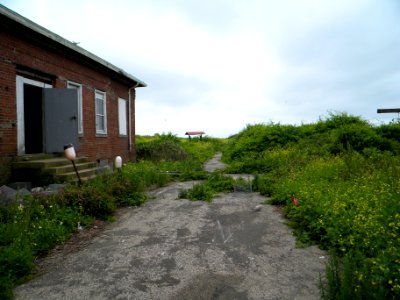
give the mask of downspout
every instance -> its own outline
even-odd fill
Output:
[[[129,100],[128,101],[128,109],[129,117],[128,128],[129,126],[128,135],[129,142],[128,149],[130,153],[132,150],[132,111],[131,100],[132,102],[131,95],[131,90],[136,88],[139,86],[139,82],[137,82],[136,85],[129,88],[128,93]]]

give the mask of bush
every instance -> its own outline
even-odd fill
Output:
[[[142,144],[139,144],[137,148],[137,157],[140,161],[142,159],[155,161],[172,160],[182,160],[187,159],[187,155],[186,151],[175,142],[174,141],[166,140],[160,139],[162,140],[156,140]]]
[[[2,207],[0,211],[0,284],[0,299],[12,299],[12,287],[17,284],[27,277],[34,268],[33,260],[36,256],[44,254],[58,244],[62,243],[67,240],[76,229],[79,221],[84,225],[91,221],[86,217],[81,215],[81,210],[77,207],[70,207],[58,202],[58,197],[42,197],[38,196],[26,198],[24,204]]]
[[[34,267],[33,261],[34,259],[33,251],[29,248],[28,244],[22,239],[20,239],[7,246],[0,247],[0,299],[13,299],[13,294],[12,289],[15,283],[18,283],[20,279],[30,274]]]
[[[329,117],[321,118],[320,119],[317,123],[315,128],[317,132],[329,132],[335,129],[338,129],[344,126],[348,126],[353,125],[362,127],[367,126],[369,125],[367,121],[363,120],[361,117],[357,116],[348,115],[348,114],[344,112],[332,113],[333,112],[329,113]]]
[[[178,198],[183,199],[181,198],[189,199],[195,201],[202,201],[211,202],[216,195],[221,192],[232,192],[234,189],[234,184],[237,182],[243,183],[240,180],[236,181],[230,176],[226,176],[218,172],[212,172],[203,183],[195,184],[192,188],[188,190],[184,190],[180,191]]]
[[[280,147],[289,145],[299,140],[302,134],[300,130],[297,127],[290,125],[271,124],[267,125],[262,124],[248,125],[246,128],[233,138],[231,138],[224,152],[224,158],[227,162],[238,161],[244,159],[253,159],[259,157],[259,154],[268,149],[275,149]]]
[[[195,201],[200,201],[211,202],[212,198],[214,198],[215,194],[215,193],[209,186],[202,184],[195,184],[192,189],[186,190],[181,190],[179,194],[178,198],[183,199],[183,198],[188,199]]]
[[[381,150],[391,150],[391,144],[388,140],[383,138],[377,134],[375,130],[371,126],[351,124],[343,126],[334,132],[335,136],[335,140],[331,151],[335,154],[346,151],[350,150],[354,150],[360,152],[367,148],[373,148]]]

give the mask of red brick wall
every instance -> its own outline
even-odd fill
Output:
[[[0,61],[0,156],[7,156],[11,154],[17,153],[17,126],[16,104],[15,97],[16,99],[15,78],[16,76],[14,67],[1,58]],[[0,53],[2,53],[1,48]]]
[[[120,137],[118,123],[118,97],[122,98],[128,101],[128,92],[129,86],[118,82],[103,72],[97,71],[81,64],[60,51],[45,49],[41,46],[32,44],[5,32],[0,32],[0,157],[17,155],[17,130],[16,101],[16,83],[17,65],[27,67],[49,74],[54,75],[56,79],[52,83],[54,87],[63,88],[67,87],[67,80],[82,84],[83,102],[83,135],[80,139],[80,147],[77,155],[86,156],[93,160],[106,159],[113,160],[116,155],[122,156],[124,161],[135,160],[134,144],[131,151],[128,150],[129,142],[128,137]],[[96,137],[95,126],[95,89],[106,92],[107,124],[107,137]],[[134,142],[135,126],[134,113],[135,91],[131,90],[132,118],[132,142]]]

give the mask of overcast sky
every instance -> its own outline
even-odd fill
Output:
[[[136,108],[136,132],[141,135],[170,132],[182,137],[186,131],[202,130],[212,137],[225,137],[240,132],[247,124],[266,123],[298,124],[315,122],[333,112],[344,112],[360,116],[377,124],[397,118],[397,114],[377,114],[377,108],[400,108],[400,1],[394,0],[124,0],[18,0],[6,1],[0,0],[2,4],[24,16],[101,57],[147,83],[149,87],[137,89]]]

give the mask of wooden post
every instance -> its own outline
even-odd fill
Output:
[[[377,113],[400,113],[400,108],[395,108],[393,109],[377,109]]]

